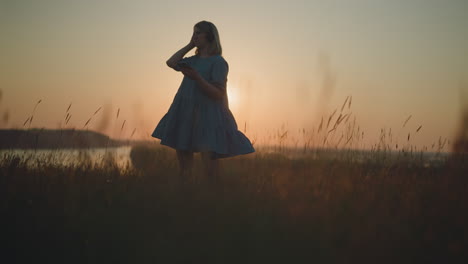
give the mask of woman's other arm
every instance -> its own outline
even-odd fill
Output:
[[[226,92],[226,84],[216,83],[210,83],[203,78],[204,77],[199,76],[199,78],[195,79],[198,85],[205,94],[206,94],[213,99],[218,100],[222,99],[224,96]]]
[[[218,99],[222,99],[226,92],[226,82],[220,83],[222,82],[215,82],[211,83],[206,80],[194,69],[190,67],[186,67],[188,68],[182,68],[181,70],[183,74],[196,82],[203,93],[204,93],[211,98],[216,100]]]
[[[192,41],[191,42],[171,56],[166,62],[167,66],[168,66],[174,69],[177,65],[177,62],[181,60],[185,54],[187,54],[190,50],[194,48],[195,46]]]

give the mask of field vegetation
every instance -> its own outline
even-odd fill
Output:
[[[441,139],[430,156],[410,145],[410,135],[405,144],[390,142],[392,133],[382,130],[381,140],[364,152],[351,148],[360,145],[363,134],[342,110],[352,102],[348,98],[341,110],[322,120],[315,132],[305,132],[303,144],[290,149],[284,143],[289,131],[278,131],[274,148],[258,147],[256,154],[222,160],[220,182],[213,184],[207,181],[201,162],[197,156],[192,178],[183,184],[178,177],[178,165],[174,151],[156,144],[135,145],[130,154],[131,163],[121,167],[111,153],[96,162],[83,152],[77,163],[65,165],[39,161],[31,163],[36,157],[26,157],[7,152],[0,158],[0,208],[4,259],[12,260],[4,263],[246,263],[464,263],[468,258],[468,174],[466,152],[462,151],[446,154],[440,151],[445,143]]]

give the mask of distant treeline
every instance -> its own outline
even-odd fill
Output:
[[[117,147],[127,145],[133,145],[137,141],[121,140],[114,140],[103,134],[93,131],[67,129],[59,130],[37,129],[24,130],[14,129],[0,130],[0,149],[9,149],[13,148],[20,149],[46,149],[69,148],[88,148],[111,147]]]

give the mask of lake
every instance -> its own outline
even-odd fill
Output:
[[[4,149],[0,150],[0,159],[3,160],[6,158],[13,156],[18,156],[30,166],[39,166],[49,164],[67,166],[72,166],[80,164],[84,161],[88,161],[92,164],[98,166],[110,158],[113,158],[119,167],[124,168],[128,165],[131,165],[130,154],[131,146],[121,146],[123,147],[107,148],[70,149]]]
[[[117,165],[122,169],[132,164],[130,158],[131,146],[121,146],[123,147],[105,148],[67,149],[4,149],[0,150],[0,160],[13,156],[17,156],[26,161],[29,166],[44,166],[49,165],[72,166],[89,162],[96,166],[100,166],[107,160],[114,160]],[[285,157],[292,159],[299,159],[305,157],[308,159],[332,160],[343,159],[349,160],[350,156],[353,162],[365,162],[369,160],[382,160],[384,157],[387,161],[394,162],[408,156],[410,160],[421,163],[426,167],[440,166],[445,162],[448,157],[449,153],[420,152],[420,153],[405,154],[400,152],[386,152],[382,151],[376,153],[364,150],[310,150],[304,153],[302,149],[284,149],[279,152]],[[274,149],[264,148],[258,148],[256,152],[273,153],[279,151]]]

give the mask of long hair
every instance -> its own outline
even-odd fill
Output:
[[[222,49],[221,45],[218,31],[216,27],[213,23],[206,21],[201,21],[196,24],[195,25],[194,27],[199,29],[201,32],[206,33],[206,37],[209,43],[209,50],[210,54],[215,55],[222,55]],[[195,54],[199,55],[199,49],[197,48],[195,52]]]

